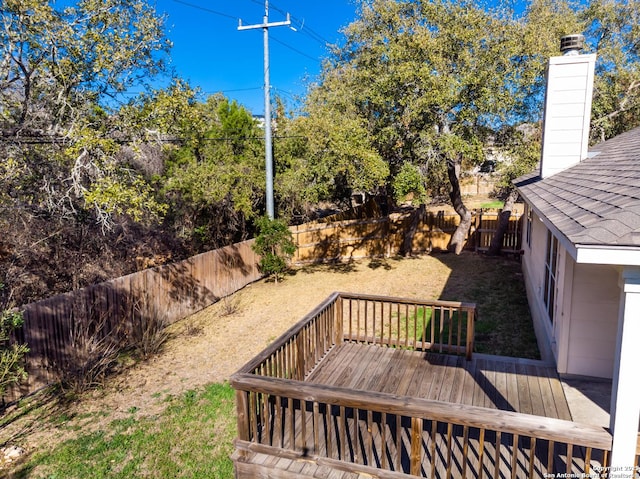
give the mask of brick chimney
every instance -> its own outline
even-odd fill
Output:
[[[543,127],[542,154],[540,168],[540,177],[545,178],[577,164],[587,157],[594,74],[596,54],[585,55],[580,54],[584,41],[583,35],[570,35],[561,38],[561,50],[564,56],[550,57],[547,72],[547,83]]]

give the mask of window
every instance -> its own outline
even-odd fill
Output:
[[[547,239],[547,249],[545,265],[545,277],[544,298],[544,302],[550,321],[554,322],[555,299],[557,267],[558,247],[557,239],[548,230]]]

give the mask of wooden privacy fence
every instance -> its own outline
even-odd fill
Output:
[[[253,239],[192,257],[186,260],[145,270],[23,306],[24,324],[18,340],[26,342],[30,350],[27,357],[28,380],[10,392],[5,399],[12,400],[59,380],[63,371],[78,366],[71,363],[77,355],[72,350],[78,331],[89,331],[103,337],[114,334],[126,345],[127,341],[140,332],[148,322],[160,320],[162,324],[169,325],[194,313],[256,280],[262,276],[257,267],[258,258],[251,248]]]
[[[446,250],[451,236],[460,222],[457,214],[442,211],[435,213],[419,209],[409,213],[396,213],[389,216],[324,223],[315,222],[291,227],[291,232],[298,247],[293,259],[294,263],[300,264],[324,261],[339,261],[375,257],[388,257],[397,254],[407,254],[440,250]],[[466,241],[466,248],[478,251],[487,251],[497,225],[499,211],[480,210],[475,212],[471,228]],[[521,215],[517,213],[511,216],[508,229],[503,240],[503,252],[517,253],[520,249],[521,225]]]

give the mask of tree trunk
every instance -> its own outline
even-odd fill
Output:
[[[406,257],[413,254],[413,241],[417,232],[419,223],[423,220],[426,212],[425,206],[423,203],[418,209],[412,212],[411,219],[411,223],[409,228],[405,232],[405,233],[401,250],[401,255]]]
[[[461,191],[459,181],[459,177],[461,166],[461,158],[454,160],[447,160],[447,166],[448,176],[451,184],[450,199],[454,209],[460,218],[460,223],[451,237],[448,247],[448,250],[456,254],[460,254],[464,247],[464,242],[471,226],[472,218],[471,212],[467,209],[462,200]]]
[[[499,215],[497,227],[492,238],[487,254],[491,256],[500,255],[503,244],[504,236],[508,228],[510,216],[518,196],[518,191],[514,189],[510,191],[503,208]]]

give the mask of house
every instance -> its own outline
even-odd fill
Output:
[[[588,142],[595,55],[584,55],[571,51],[569,55],[550,58],[543,130],[543,150],[539,171],[516,180],[515,184],[525,202],[526,225],[523,229],[523,266],[528,298],[542,355],[554,359],[560,375],[612,378],[610,426],[613,436],[611,468],[624,475],[611,477],[627,477],[635,465],[640,408],[640,382],[638,378],[636,349],[640,343],[640,128],[634,129],[588,149]]]

